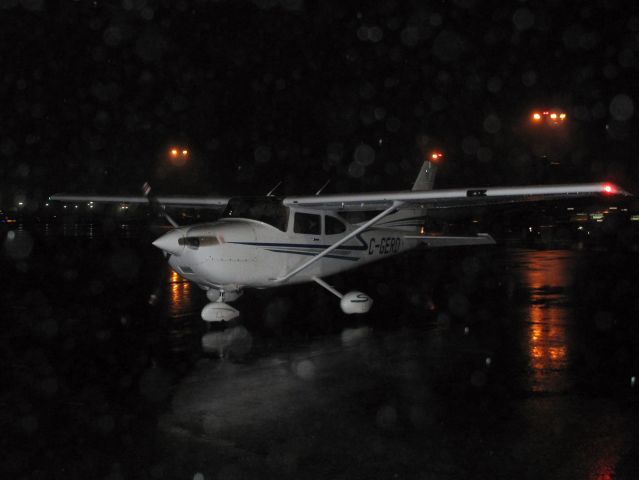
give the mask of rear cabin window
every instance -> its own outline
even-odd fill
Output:
[[[343,233],[347,229],[343,222],[336,218],[331,216],[325,216],[325,235],[331,235]]]
[[[294,233],[321,235],[321,216],[319,215],[296,212],[294,218]]]

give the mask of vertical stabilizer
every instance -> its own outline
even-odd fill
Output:
[[[431,161],[427,159],[423,164],[421,169],[416,179],[412,188],[413,191],[428,191],[433,189],[434,183],[435,178],[437,170],[437,165]]]

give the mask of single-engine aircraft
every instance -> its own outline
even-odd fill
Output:
[[[465,236],[431,234],[424,231],[425,220],[431,210],[601,195],[630,195],[612,183],[602,183],[446,189],[432,190],[437,166],[434,157],[424,162],[411,190],[368,193],[359,193],[279,197],[269,194],[259,197],[154,197],[148,184],[143,186],[143,196],[111,196],[55,194],[49,200],[70,202],[149,203],[163,215],[173,228],[154,241],[153,245],[162,250],[172,269],[184,278],[205,290],[209,303],[202,309],[201,316],[205,322],[231,321],[239,316],[239,311],[228,304],[238,298],[246,288],[267,288],[305,282],[315,282],[339,298],[342,311],[347,314],[368,312],[374,301],[363,292],[353,291],[343,294],[324,281],[325,277],[395,255],[423,244],[432,248],[468,245],[495,244],[494,239],[487,233]],[[218,221],[180,227],[165,210],[165,206],[212,208],[224,209]]]

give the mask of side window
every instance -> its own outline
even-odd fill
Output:
[[[325,235],[331,235],[343,233],[346,229],[346,226],[341,221],[334,217],[326,215],[325,218]]]
[[[321,231],[321,219],[320,215],[311,214],[296,212],[294,222],[294,229],[293,229],[295,233],[308,234],[320,235]]]

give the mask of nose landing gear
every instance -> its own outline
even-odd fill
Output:
[[[225,321],[229,322],[239,317],[240,312],[225,302],[232,302],[241,296],[243,292],[242,290],[234,290],[214,289],[212,288],[206,291],[207,298],[211,301],[202,309],[201,316],[205,322],[218,322]]]

